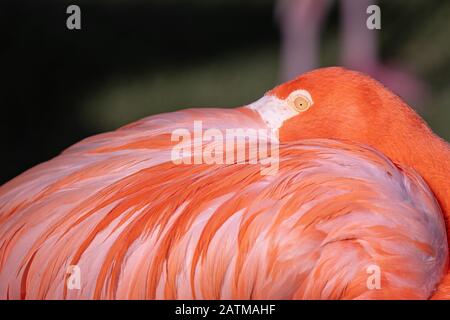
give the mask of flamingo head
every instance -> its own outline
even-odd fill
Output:
[[[420,118],[399,98],[380,83],[367,76],[357,72],[338,67],[330,67],[316,70],[305,74],[292,81],[281,85],[268,92],[264,97],[249,107],[258,111],[269,127],[278,130],[281,143],[313,138],[321,138],[349,140],[372,145],[376,148],[386,134],[387,130],[400,125],[399,130],[406,130],[406,124],[401,122],[415,120],[411,118]],[[390,137],[400,139],[399,131],[395,130],[395,135]]]

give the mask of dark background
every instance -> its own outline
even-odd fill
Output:
[[[72,144],[90,135],[109,130],[151,114],[194,106],[237,106],[253,101],[279,82],[279,46],[280,38],[274,14],[274,2],[270,0],[142,0],[40,1],[2,0],[0,4],[0,71],[2,82],[0,86],[0,139],[2,154],[0,161],[0,185],[35,164],[50,159]],[[450,1],[413,0],[409,1],[390,0],[378,2],[382,10],[381,54],[383,58],[400,60],[413,68],[429,87],[429,97],[418,108],[436,132],[446,139],[450,139]],[[339,14],[336,3],[329,14],[323,34],[321,66],[337,64]],[[82,12],[82,29],[77,32],[66,29],[66,7],[71,4],[79,4]]]

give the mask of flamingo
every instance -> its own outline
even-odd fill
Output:
[[[446,299],[450,298],[450,279],[448,275],[450,194],[450,149],[407,104],[377,81],[361,73],[337,67],[312,70],[271,90],[254,103],[233,109],[207,108],[186,110],[151,116],[115,131],[90,137],[65,150],[62,154],[23,173],[0,187],[0,299]],[[173,161],[173,148],[180,140],[174,142],[172,133],[181,128],[193,131],[194,121],[202,120],[203,127],[220,133],[229,128],[259,129],[274,133],[269,139],[277,148],[279,163],[274,173],[262,174],[261,163],[214,163]],[[80,287],[71,288],[67,286],[73,266],[78,267]],[[379,271],[378,286],[369,286],[372,270]],[[216,141],[201,141],[202,151]]]

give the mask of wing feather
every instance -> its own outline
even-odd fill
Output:
[[[397,166],[377,151],[354,143],[329,140],[307,140],[294,144],[280,145],[278,174],[261,175],[261,164],[176,164],[171,161],[171,132],[178,128],[193,129],[194,119],[202,119],[204,128],[261,128],[265,125],[245,110],[194,109],[151,117],[113,132],[89,138],[70,148],[61,155],[28,171],[0,188],[0,298],[61,299],[95,298],[100,299],[348,299],[383,298],[429,298],[445,272],[448,252],[445,229],[441,211],[430,189],[414,171]],[[81,272],[81,290],[68,290],[66,284],[69,265],[79,265]],[[368,289],[368,267],[374,265],[381,270],[381,289]]]

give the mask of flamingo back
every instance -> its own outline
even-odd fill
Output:
[[[204,128],[225,129],[231,127],[264,128],[264,124],[251,112],[237,109],[192,109],[150,117],[116,131],[86,139],[57,157],[26,172],[0,188],[0,298],[21,299],[315,299],[428,298],[433,294],[447,267],[448,252],[445,227],[440,208],[426,183],[412,169],[399,167],[373,148],[349,142],[315,139],[279,145],[279,166],[276,174],[261,175],[261,164],[175,164],[170,156],[174,144],[169,135],[179,126],[192,130],[193,119],[202,118]],[[79,266],[81,287],[74,290],[67,287],[68,267]],[[377,271],[380,277],[378,285],[373,286],[371,277]]]

